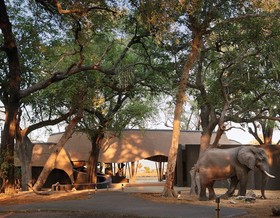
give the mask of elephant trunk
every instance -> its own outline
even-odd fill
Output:
[[[262,173],[262,179],[261,192],[262,198],[266,199],[265,192],[265,188],[269,178],[275,178],[275,176],[271,175],[268,171],[269,167],[267,166],[263,166],[265,167],[261,167],[260,169]]]
[[[262,177],[261,192],[261,197],[264,199],[266,199],[265,192],[265,188],[268,181],[268,177],[269,178],[266,174],[262,173]]]

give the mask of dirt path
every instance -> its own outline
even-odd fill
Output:
[[[11,195],[0,194],[0,206],[9,205],[15,205],[35,203],[42,202],[49,202],[73,200],[78,200],[87,199],[95,191],[77,191],[75,192],[57,192],[47,196],[43,196],[37,195],[31,192],[17,193],[19,194]],[[221,199],[220,207],[222,211],[225,207],[245,209],[248,213],[248,215],[242,216],[243,218],[256,217],[270,217],[272,214],[271,209],[276,206],[280,206],[280,191],[267,191],[266,194],[268,199],[264,200],[262,199],[258,199],[254,202],[247,202],[233,198],[226,200]],[[176,199],[163,198],[160,193],[145,193],[145,190],[139,192],[131,193],[132,195],[142,199],[145,199],[150,201],[167,203],[174,204],[187,204],[205,206],[211,206],[216,207],[217,205],[215,201],[210,201],[204,202],[198,201],[197,196],[193,196],[189,195],[186,189],[181,192],[181,196],[180,200]],[[72,213],[62,215],[56,211],[39,211],[35,214],[28,214],[28,217],[32,218],[33,217],[50,217],[50,212],[52,212],[52,217],[88,217],[88,214],[85,212],[70,212]],[[102,214],[102,217],[115,217],[111,214],[101,213],[99,212],[95,214],[91,213],[91,217],[100,217]],[[20,213],[16,216],[12,213],[8,214],[0,214],[0,217],[15,217],[19,218],[22,217],[26,217],[27,214],[20,216]],[[216,194],[222,194],[226,190],[220,189],[216,189]],[[122,215],[117,217],[131,217],[131,216]],[[259,191],[253,191],[258,195],[259,195]],[[132,216],[137,217],[139,216]]]

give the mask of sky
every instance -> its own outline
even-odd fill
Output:
[[[230,139],[235,140],[241,143],[242,144],[248,144],[255,140],[252,135],[247,132],[245,132],[240,129],[231,129],[231,130],[226,132],[226,134],[229,140]],[[280,139],[280,131],[278,130],[274,130],[272,142],[277,143]]]

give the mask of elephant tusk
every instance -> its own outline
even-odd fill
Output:
[[[275,178],[276,177],[270,174],[266,171],[264,169],[264,172],[267,176],[271,178]]]

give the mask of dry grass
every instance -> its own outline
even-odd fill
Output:
[[[88,192],[86,191],[66,192],[63,191],[59,192],[53,192],[52,194],[48,195],[43,195],[45,196],[35,194],[35,193],[31,191],[29,192],[21,192],[12,195],[0,194],[0,205],[4,206],[5,205],[11,205],[24,204],[31,203],[46,202],[50,201],[69,200],[74,200],[83,199],[87,198]]]

